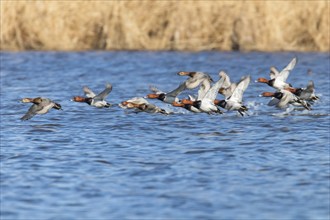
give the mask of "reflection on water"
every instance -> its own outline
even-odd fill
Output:
[[[167,52],[82,52],[78,53],[36,52],[1,53],[1,213],[1,219],[63,219],[121,219],[125,218],[214,219],[328,219],[329,214],[329,80],[329,55],[320,53],[223,53],[213,52],[191,53]],[[151,101],[160,107],[175,112],[169,116],[141,113],[137,114],[126,111],[115,105],[108,109],[96,109],[84,104],[69,101],[76,95],[83,95],[82,86],[87,85],[99,92],[107,82],[113,83],[113,90],[108,98],[109,103],[116,104],[135,96],[145,96],[148,92],[148,86],[152,84],[167,92],[174,88],[185,79],[175,74],[179,71],[207,71],[216,79],[218,71],[223,69],[237,82],[242,75],[251,74],[252,80],[245,94],[245,101],[249,109],[249,117],[239,117],[234,111],[223,115],[194,114],[183,109],[173,108],[155,100]],[[313,107],[312,111],[290,109],[283,111],[267,106],[268,99],[259,97],[260,92],[273,91],[269,86],[253,83],[258,77],[267,76],[270,66],[284,67],[294,56],[298,56],[298,64],[287,80],[298,87],[304,87],[310,78],[315,81],[316,92],[321,98]],[[64,111],[52,111],[23,122],[18,120],[30,106],[17,101],[23,97],[33,97],[37,96],[49,97],[63,106]]]

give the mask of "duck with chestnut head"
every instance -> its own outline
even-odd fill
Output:
[[[84,91],[86,97],[78,96],[73,97],[72,101],[79,102],[83,102],[88,104],[89,105],[99,108],[105,107],[108,108],[112,105],[105,100],[106,98],[112,90],[112,86],[109,82],[108,84],[107,82],[106,87],[102,92],[97,95],[89,88],[86,86],[83,87],[83,91]]]
[[[271,67],[270,78],[271,79],[262,78],[262,77],[257,79],[257,82],[268,84],[270,86],[278,90],[279,90],[292,87],[292,85],[288,83],[286,83],[286,81],[290,73],[293,69],[295,66],[297,62],[297,58],[293,58],[289,64],[281,71],[279,72],[275,67]]]
[[[39,97],[35,98],[23,98],[21,101],[24,103],[33,103],[33,104],[29,109],[27,113],[20,119],[23,120],[28,120],[38,114],[45,114],[49,112],[49,110],[53,108],[57,110],[62,110],[62,109],[61,105],[47,98],[42,97]]]

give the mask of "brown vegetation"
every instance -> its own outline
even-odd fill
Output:
[[[1,0],[1,50],[126,50],[246,50],[275,51],[329,51],[329,1],[189,1],[23,1]]]

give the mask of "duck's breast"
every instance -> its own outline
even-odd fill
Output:
[[[40,114],[46,114],[54,105],[54,103],[51,103],[49,104],[45,106],[44,105],[42,109],[41,107],[41,110],[40,110],[35,113]]]

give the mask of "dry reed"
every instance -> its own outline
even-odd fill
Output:
[[[188,1],[17,1],[1,0],[1,50],[142,50],[232,50],[287,51],[329,51],[329,1]]]

